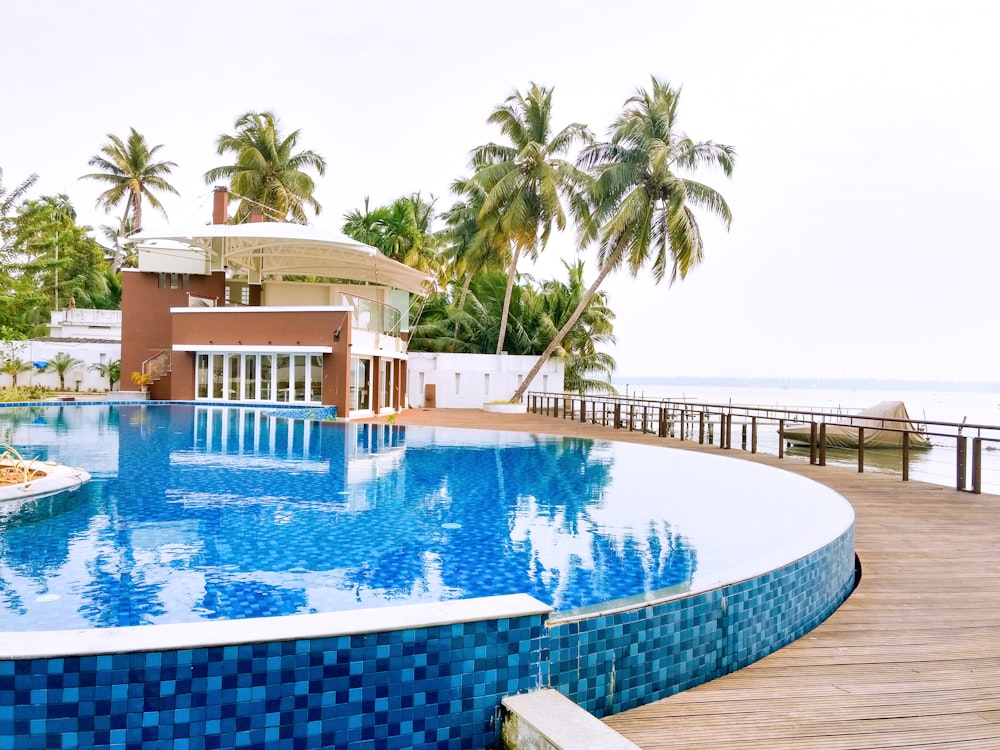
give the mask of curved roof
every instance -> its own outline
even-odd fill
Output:
[[[188,251],[202,257],[211,257],[213,270],[242,269],[257,278],[290,274],[322,276],[382,285],[422,295],[427,294],[433,281],[429,275],[391,259],[374,248],[338,233],[323,231],[307,225],[276,222],[257,222],[237,225],[214,224],[143,231],[129,238],[147,253],[175,256],[180,252]]]

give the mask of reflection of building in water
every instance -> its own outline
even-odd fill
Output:
[[[402,490],[403,474],[400,470],[405,452],[403,429],[393,425],[354,423],[325,423],[308,419],[293,419],[280,416],[281,412],[214,405],[194,407],[192,448],[171,451],[170,466],[177,467],[215,468],[248,472],[261,471],[321,475],[325,477],[320,498],[327,509],[350,513],[373,508],[381,495]],[[208,499],[205,493],[187,493],[188,502],[195,501],[198,496]],[[311,488],[311,483],[302,481],[303,501]],[[255,503],[253,496],[239,499],[242,504]]]

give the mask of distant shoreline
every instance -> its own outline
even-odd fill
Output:
[[[612,384],[629,386],[656,385],[660,386],[685,385],[773,388],[792,389],[812,388],[818,389],[871,390],[912,390],[927,391],[942,390],[952,392],[1000,392],[1000,382],[968,381],[866,379],[862,378],[756,378],[677,376],[664,377],[644,375],[629,376],[614,376]]]

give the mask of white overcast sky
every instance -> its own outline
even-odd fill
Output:
[[[361,206],[366,195],[377,205],[417,190],[439,196],[439,208],[450,206],[449,183],[468,171],[468,151],[500,136],[485,118],[511,93],[533,82],[553,87],[556,127],[582,121],[603,137],[626,98],[655,75],[682,86],[681,126],[692,138],[731,144],[740,155],[732,181],[708,172],[699,176],[725,194],[735,217],[729,234],[705,215],[706,262],[672,288],[622,274],[605,284],[616,314],[618,376],[848,377],[1000,380],[997,292],[1000,270],[995,224],[1000,207],[1000,43],[1000,3],[983,2],[677,2],[673,0],[454,2],[141,2],[118,0],[19,3],[3,0],[0,29],[3,68],[0,162],[8,188],[35,171],[41,176],[33,194],[66,192],[88,225],[115,222],[94,206],[99,184],[77,180],[110,132],[125,136],[133,126],[178,166],[170,179],[182,196],[164,199],[171,223],[200,223],[210,218],[210,191],[201,174],[222,162],[214,141],[247,110],[273,110],[286,130],[301,129],[300,145],[324,155],[329,171],[318,183],[319,226],[339,230],[344,212]],[[562,273],[559,259],[576,257],[571,235],[552,241],[534,275],[544,279]],[[147,209],[146,228],[164,220]]]

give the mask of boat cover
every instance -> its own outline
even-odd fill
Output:
[[[905,405],[902,401],[883,401],[848,418],[843,418],[835,422],[827,422],[826,431],[826,444],[831,447],[858,448],[858,427],[864,427],[864,448],[902,448],[903,433],[894,431],[910,428],[909,442],[910,448],[930,448],[930,443],[910,421]],[[803,424],[798,423],[784,426],[784,438],[790,442],[808,445],[810,441],[811,427],[809,423]]]

